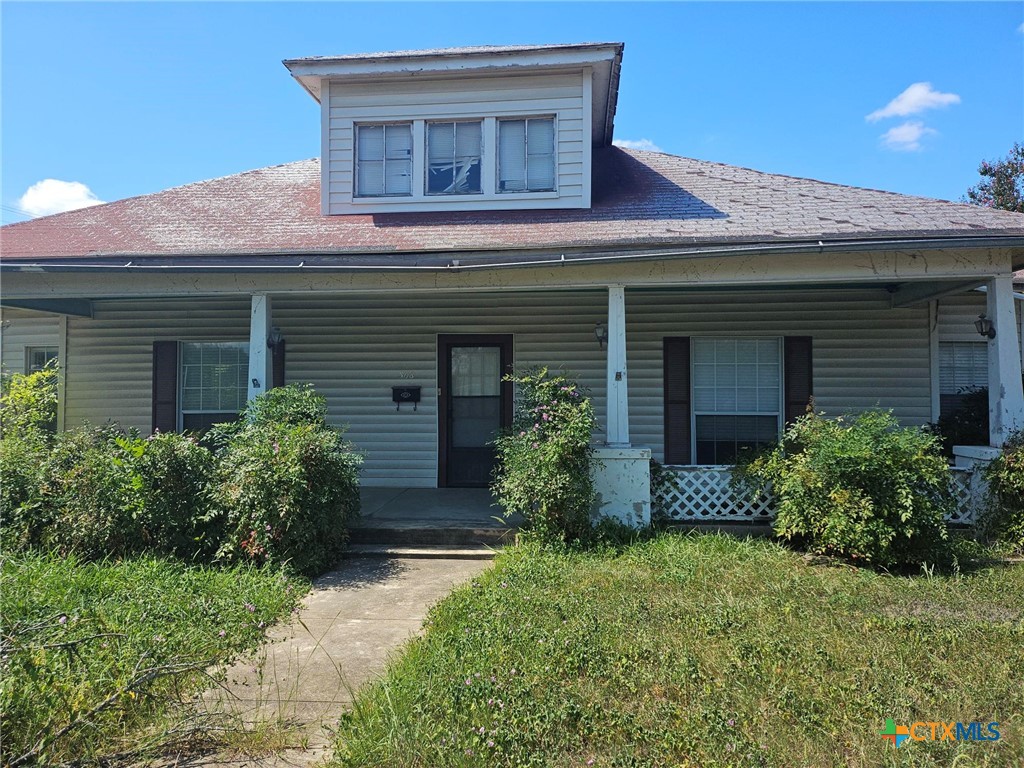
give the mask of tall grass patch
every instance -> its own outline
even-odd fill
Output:
[[[30,553],[6,556],[0,565],[0,641],[3,645],[0,684],[0,716],[3,722],[2,763],[55,764],[74,760],[88,762],[135,750],[150,738],[159,744],[162,717],[179,707],[194,692],[211,684],[206,670],[261,642],[265,627],[289,613],[308,586],[270,569],[247,567],[213,570],[152,558],[84,563],[73,557]]]
[[[362,691],[339,730],[335,766],[817,766],[949,766],[1010,766],[1024,762],[1021,619],[1024,615],[1024,567],[995,568],[966,576],[905,578],[845,567],[813,566],[797,554],[769,541],[742,541],[723,536],[665,535],[617,550],[572,552],[530,545],[500,554],[496,567],[442,601],[429,615],[425,637],[413,640],[380,682]],[[888,716],[899,722],[976,719],[1001,722],[1003,737],[999,743],[915,743],[898,751],[877,735]]]

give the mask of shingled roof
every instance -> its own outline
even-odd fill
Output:
[[[405,253],[573,249],[625,250],[658,247],[857,240],[1009,237],[1024,238],[1024,215],[1009,212],[755,171],[738,167],[658,153],[608,147],[595,152],[592,209],[488,212],[444,212],[326,216],[320,213],[320,167],[316,159],[270,167],[5,226],[0,231],[3,261],[38,262],[112,258],[175,257],[228,259],[242,256],[387,254],[393,259]]]

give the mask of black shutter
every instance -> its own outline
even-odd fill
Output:
[[[690,337],[665,337],[663,343],[664,443],[666,464],[691,464],[691,398],[690,375]]]
[[[177,427],[178,345],[176,341],[155,341],[153,345],[152,398],[152,431],[175,432]]]
[[[784,386],[785,420],[787,424],[791,423],[797,418],[805,414],[813,394],[812,337],[806,336],[786,336],[784,340]]]
[[[285,358],[286,342],[282,338],[272,349],[272,387],[283,387],[285,384]]]

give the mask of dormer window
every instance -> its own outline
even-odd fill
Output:
[[[452,195],[481,193],[482,120],[450,122],[430,122],[426,124],[427,163],[426,182],[426,194],[445,194]]]
[[[362,197],[406,196],[412,195],[412,157],[413,151],[412,124],[408,122],[378,125],[356,125],[357,148],[356,157],[356,195]]]
[[[542,118],[499,120],[499,159],[498,192],[527,192],[549,191],[555,189],[555,149],[554,145],[555,121],[550,117]]]

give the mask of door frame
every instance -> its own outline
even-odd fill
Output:
[[[438,334],[436,351],[438,391],[438,453],[437,484],[439,488],[448,487],[447,479],[448,461],[448,433],[451,348],[459,346],[498,346],[501,350],[501,370],[503,376],[513,373],[513,334]],[[502,381],[500,392],[502,400],[502,427],[506,428],[511,426],[513,414],[513,384],[509,381]]]

